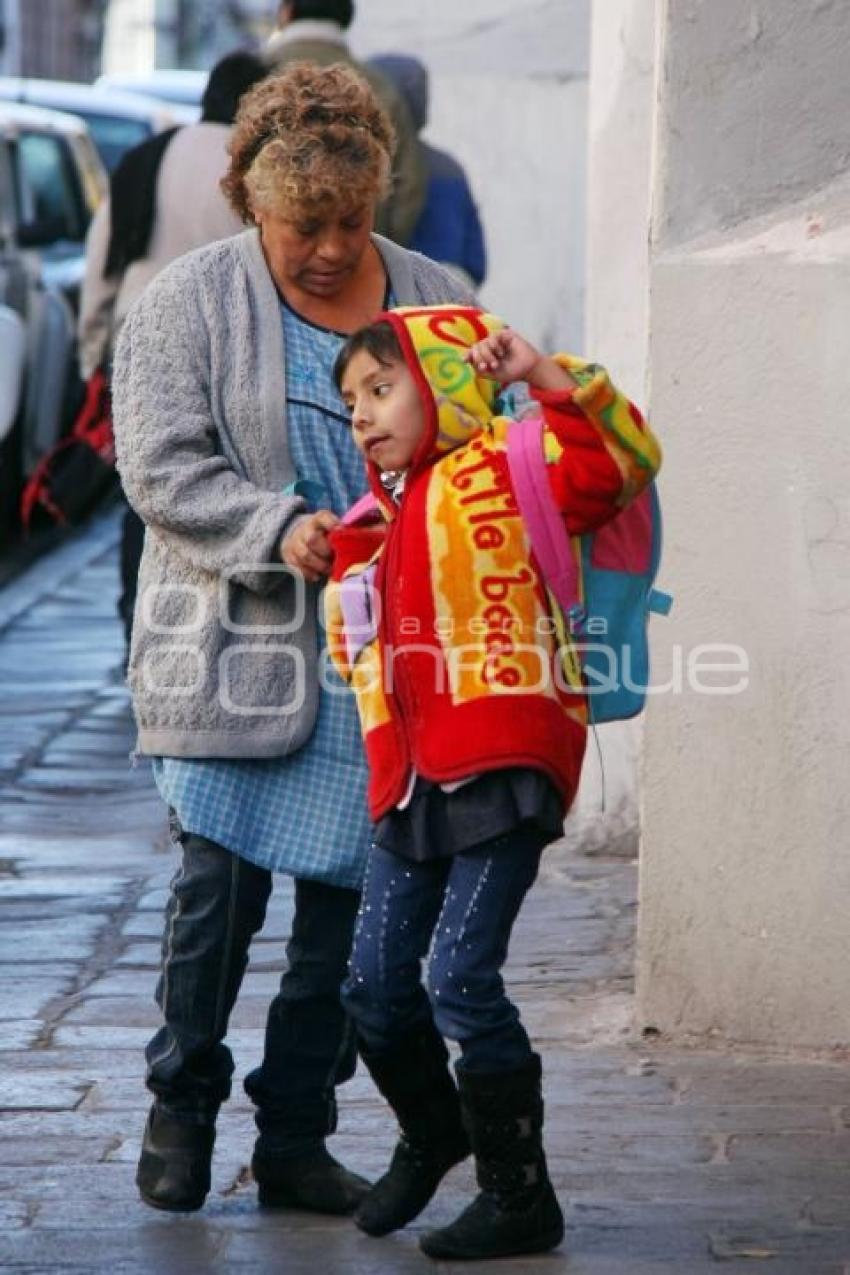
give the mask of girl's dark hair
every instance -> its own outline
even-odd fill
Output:
[[[340,350],[335,361],[332,374],[335,385],[340,391],[343,377],[353,357],[360,352],[367,352],[380,364],[387,367],[405,360],[394,327],[384,319],[358,330],[350,336]]]

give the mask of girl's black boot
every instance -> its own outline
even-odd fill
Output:
[[[448,1065],[448,1050],[433,1024],[425,1024],[390,1051],[373,1053],[361,1045],[361,1055],[376,1085],[397,1116],[401,1134],[388,1169],[362,1201],[355,1215],[356,1225],[367,1234],[380,1237],[402,1227],[415,1218],[429,1202],[447,1171],[468,1156],[471,1147],[462,1123],[458,1092]]]
[[[540,1057],[534,1053],[524,1067],[505,1073],[480,1074],[458,1071],[463,1118],[471,1138],[480,1193],[451,1225],[424,1234],[419,1247],[430,1257],[441,1260],[476,1260],[541,1253],[559,1246],[564,1234],[563,1216],[550,1181],[542,1145],[543,1110]]]

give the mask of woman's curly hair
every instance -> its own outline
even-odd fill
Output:
[[[345,64],[322,66],[296,61],[281,74],[266,79],[242,98],[229,147],[230,169],[220,185],[235,211],[247,224],[255,221],[252,209],[301,213],[378,202],[388,194],[390,167],[396,140],[392,123],[366,80]]]

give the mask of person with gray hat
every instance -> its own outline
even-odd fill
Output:
[[[411,113],[427,168],[427,188],[425,202],[408,246],[460,273],[469,286],[480,287],[485,278],[487,265],[484,231],[466,174],[460,163],[450,154],[422,140],[421,134],[428,121],[429,93],[429,75],[426,66],[412,55],[387,54],[372,57],[368,63],[389,78],[404,97]]]

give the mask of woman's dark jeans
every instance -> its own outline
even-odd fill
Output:
[[[118,603],[118,611],[124,631],[125,649],[125,667],[128,661],[131,642],[133,621],[137,592],[138,576],[144,543],[145,525],[136,512],[128,505],[124,512],[120,548],[120,569],[121,591]]]
[[[146,1047],[148,1086],[164,1109],[184,1120],[210,1122],[230,1092],[234,1063],[224,1038],[247,964],[250,940],[262,927],[272,886],[272,874],[198,834],[180,833],[184,859],[172,883],[165,919],[162,972],[156,994],[165,1021]],[[340,984],[345,974],[359,898],[357,891],[296,879],[292,934],[286,950],[288,966],[268,1011],[263,1064],[246,1077],[245,1089],[258,1108],[256,1120],[268,1150],[292,1155],[315,1146],[337,1126],[334,1087],[353,1076],[356,1063],[354,1032],[340,1001]]]
[[[525,895],[536,877],[542,850],[550,836],[528,825],[450,858],[413,863],[378,847],[371,849],[347,978],[341,999],[355,1021],[358,1033],[372,1054],[387,1051],[431,1016],[440,1034],[461,1044],[461,1070],[488,1073],[514,1069],[526,1063],[533,1051],[516,1009],[506,995],[500,971],[506,959],[512,928]],[[421,963],[431,945],[426,991],[421,982]]]

